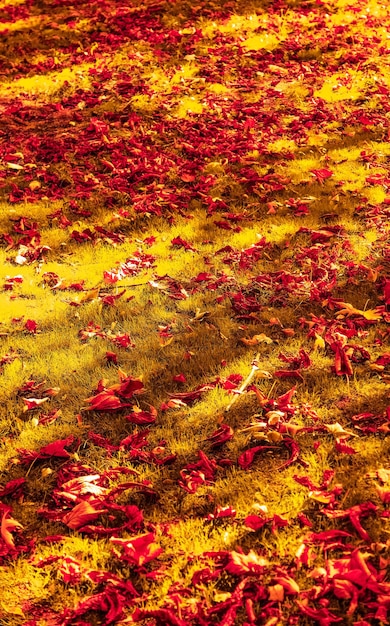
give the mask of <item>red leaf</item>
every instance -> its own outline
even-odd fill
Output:
[[[299,459],[300,449],[299,445],[294,439],[290,438],[285,438],[282,443],[289,449],[290,453],[290,458],[280,466],[279,465],[278,470],[283,469],[287,467]],[[308,468],[308,464],[301,459],[300,458],[300,463]]]
[[[215,387],[217,383],[212,383],[210,384],[206,384],[198,387],[193,391],[170,394],[170,400],[175,402],[179,401],[179,404],[192,404],[193,402],[201,397],[203,393]]]
[[[139,622],[149,618],[154,619],[156,624],[167,626],[188,626],[188,621],[184,620],[177,616],[173,610],[169,609],[155,609],[143,610],[136,608],[131,617],[133,622]]]
[[[18,498],[22,495],[26,479],[23,477],[8,481],[3,488],[0,488],[0,498],[10,495],[14,498]]]
[[[130,347],[134,347],[135,345],[130,336],[128,333],[121,333],[123,334],[111,335],[112,334],[106,336],[113,342],[111,343],[113,343],[119,347],[126,349]]]
[[[278,370],[274,372],[274,376],[281,378],[296,378],[303,382],[304,380],[299,370]]]
[[[183,247],[186,249],[184,250],[196,251],[196,249],[188,242],[180,237],[175,238],[171,240],[171,245],[177,247]]]
[[[156,420],[157,414],[157,410],[152,406],[150,411],[143,411],[137,408],[139,407],[134,407],[133,412],[129,414],[125,415],[125,419],[130,422],[134,424],[140,425],[153,424]]]
[[[196,178],[196,176],[185,172],[181,174],[180,177],[183,182],[194,182],[194,181]]]
[[[280,575],[274,578],[275,582],[282,585],[282,586],[287,594],[294,595],[299,594],[300,590],[298,585],[295,580],[291,577],[286,575]]]
[[[335,529],[333,530],[323,531],[318,533],[312,532],[307,535],[309,542],[318,543],[327,543],[332,542],[340,537],[344,537],[344,538],[354,536],[350,533],[345,531]]]
[[[32,334],[36,334],[37,330],[37,322],[33,320],[29,319],[25,322],[24,328]]]
[[[128,259],[123,263],[118,266],[118,268],[108,271],[104,271],[104,281],[109,284],[112,284],[128,276],[135,276],[141,272],[142,270],[151,268],[156,259],[154,256],[140,252],[136,252],[134,257]]]
[[[64,448],[71,445],[75,440],[75,438],[72,434],[65,439],[61,440],[57,440],[43,447],[39,451],[39,455],[42,459],[46,456],[52,456],[62,458],[70,458],[70,453]]]
[[[80,564],[77,560],[69,556],[63,557],[61,565],[58,567],[58,571],[62,578],[63,582],[68,584],[75,585],[79,583],[81,579],[81,575]]]
[[[12,549],[15,548],[15,545],[12,533],[23,528],[22,524],[10,516],[11,509],[6,509],[3,513],[0,530],[1,537],[7,546]]]
[[[144,386],[140,378],[133,378],[130,376],[126,376],[121,382],[120,384],[114,387],[118,394],[119,395],[127,399],[131,399],[134,395],[138,395],[144,393]]]
[[[230,561],[225,568],[229,573],[238,575],[245,574],[250,574],[258,576],[262,574],[265,567],[269,565],[269,562],[263,557],[257,554],[252,550],[247,554],[234,551],[230,551]]]
[[[304,349],[300,349],[299,354],[295,356],[289,356],[282,353],[279,354],[279,359],[283,360],[284,362],[289,363],[292,370],[305,369],[311,366],[311,360],[309,355]]]
[[[379,365],[386,366],[390,364],[390,353],[384,353],[374,362]],[[390,303],[390,293],[389,295],[389,305]],[[389,283],[389,287],[390,285],[390,281],[388,281]]]
[[[126,293],[126,290],[123,290],[123,291],[114,295],[115,294],[109,294],[105,295],[103,294],[99,294],[99,298],[102,304],[108,306],[115,306],[115,302],[120,298]]]
[[[214,448],[222,445],[233,438],[234,434],[233,429],[229,425],[225,424],[221,424],[221,426],[210,435],[206,440],[207,441],[211,442],[212,447]]]
[[[115,353],[110,351],[106,351],[106,355],[105,356],[107,363],[113,363],[116,365],[118,361],[118,355]]]
[[[130,539],[122,539],[111,537],[110,540],[115,546],[120,546],[123,551],[122,553],[115,549],[114,552],[118,557],[123,559],[132,565],[142,566],[158,557],[162,553],[162,549],[155,544],[155,536],[153,532],[142,534]]]
[[[211,484],[207,482],[205,476],[203,472],[195,470],[182,469],[180,472],[181,480],[178,481],[179,486],[189,493],[196,493],[199,486],[206,484]]]
[[[275,450],[274,446],[259,445],[249,449],[244,452],[240,455],[238,459],[238,463],[242,469],[246,470],[251,466],[257,453],[269,450]]]
[[[106,512],[106,509],[97,509],[88,502],[87,501],[83,501],[78,504],[68,513],[62,518],[63,523],[67,525],[71,529],[75,530],[94,520],[102,513]]]
[[[25,405],[23,409],[24,411],[33,410],[39,407],[40,405],[49,400],[49,398],[45,397],[47,398],[23,398],[23,403],[24,401]]]
[[[61,617],[61,624],[64,626],[69,626],[72,624],[86,625],[91,623],[89,619],[87,622],[79,617],[91,611],[98,611],[104,614],[104,623],[108,625],[117,621],[123,617],[123,608],[128,602],[126,599],[126,594],[121,590],[116,589],[113,585],[108,584],[102,592],[93,595],[79,602],[74,609],[65,609]]]
[[[188,463],[180,472],[181,479],[177,483],[189,493],[195,493],[200,485],[211,485],[215,478],[215,470],[217,465],[214,459],[209,459],[205,453],[200,450],[198,453],[199,461],[192,463]]]
[[[335,361],[333,369],[338,376],[344,375],[351,376],[353,375],[353,371],[350,359],[346,352],[346,348],[341,344],[342,343],[338,341],[331,345],[335,352]]]
[[[275,533],[275,532],[278,528],[285,527],[289,525],[289,520],[284,517],[277,514],[274,514],[274,515],[271,521],[272,521],[272,532]]]
[[[286,410],[291,409],[291,407],[290,403],[294,394],[295,394],[296,390],[296,386],[294,386],[288,391],[284,394],[278,397],[277,400],[277,406],[279,410]]]
[[[86,401],[91,405],[84,410],[105,411],[112,411],[119,410],[128,405],[123,405],[118,397],[112,391],[108,389],[97,394],[96,395],[86,399]]]
[[[256,531],[262,528],[269,522],[271,518],[267,518],[261,517],[257,515],[250,515],[245,518],[244,522],[247,527],[252,529],[252,530]]]
[[[340,440],[335,442],[335,447],[336,451],[342,453],[350,455],[356,454],[358,452],[351,446],[346,444],[343,440]]]
[[[184,374],[181,373],[181,374],[176,375],[172,377],[172,380],[175,382],[181,383],[185,383],[187,380]]]
[[[324,168],[322,169],[315,169],[309,171],[317,178],[317,180],[321,183],[325,180],[333,175],[333,172],[330,170]]]
[[[213,520],[223,518],[235,518],[236,514],[236,510],[229,506],[224,507],[218,506],[214,512],[206,516],[207,521],[208,520]]]
[[[354,527],[360,536],[364,541],[371,542],[371,538],[367,531],[363,527],[361,523],[361,517],[367,517],[368,515],[376,513],[378,507],[371,502],[367,501],[353,507],[349,508],[349,516],[351,523]]]
[[[309,520],[307,516],[301,512],[299,512],[297,516],[297,518],[299,522],[302,526],[306,526],[310,528],[313,528],[313,523]]]

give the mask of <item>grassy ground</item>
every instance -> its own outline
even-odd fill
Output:
[[[389,555],[389,325],[390,317],[389,242],[389,13],[385,2],[332,0],[320,2],[119,2],[1,1],[0,6],[0,111],[0,516],[0,621],[7,626],[40,626],[116,624],[175,625],[387,624],[390,606]]]

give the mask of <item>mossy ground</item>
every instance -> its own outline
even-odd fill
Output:
[[[332,372],[335,356],[328,344],[308,333],[311,316],[342,324],[368,321],[362,315],[341,313],[332,298],[363,311],[384,307],[384,288],[389,266],[387,196],[390,147],[387,128],[386,88],[390,84],[386,3],[360,2],[358,11],[345,1],[265,3],[235,1],[224,7],[216,1],[163,3],[159,15],[162,32],[180,32],[156,43],[150,34],[136,38],[96,39],[96,32],[110,32],[116,3],[90,4],[0,2],[5,36],[2,46],[4,77],[0,84],[0,104],[4,113],[0,231],[18,239],[12,225],[25,215],[47,248],[35,261],[17,262],[18,249],[5,239],[0,250],[0,358],[7,355],[0,373],[0,483],[25,476],[24,497],[2,499],[23,527],[23,540],[36,542],[33,548],[0,566],[0,618],[5,626],[31,625],[48,626],[97,590],[90,580],[66,584],[55,566],[37,567],[38,561],[52,555],[73,557],[86,569],[112,572],[137,584],[149,610],[162,607],[176,582],[192,591],[180,598],[178,611],[203,600],[208,607],[225,600],[234,587],[230,577],[193,586],[193,574],[205,565],[204,552],[257,549],[281,565],[292,562],[306,532],[296,519],[301,511],[312,519],[316,532],[337,527],[352,530],[348,522],[321,517],[319,503],[292,477],[303,473],[319,484],[326,469],[333,469],[344,490],[340,504],[344,509],[369,500],[384,507],[370,474],[389,465],[389,441],[386,428],[363,433],[354,428],[352,416],[366,412],[384,415],[389,402],[389,378],[384,369],[369,367],[388,350],[388,321],[382,311],[372,323],[360,325],[356,342],[370,352],[370,359],[354,363],[352,376]],[[139,473],[137,480],[149,480],[159,495],[159,502],[125,492],[117,502],[139,505],[163,552],[158,561],[164,572],[155,582],[114,557],[109,539],[86,536],[60,523],[43,520],[38,510],[49,501],[64,461],[55,457],[21,465],[19,449],[35,450],[71,435],[81,440],[72,457],[97,474],[124,465]],[[236,459],[255,440],[242,431],[261,409],[255,393],[243,394],[226,414],[232,395],[218,384],[193,404],[159,411],[170,396],[233,374],[248,375],[256,352],[260,369],[270,375],[258,376],[254,383],[263,395],[275,400],[295,384],[296,425],[312,424],[308,411],[315,410],[319,424],[338,423],[358,436],[348,440],[357,454],[338,453],[332,433],[297,434],[305,468],[298,463],[279,471],[288,454],[282,446],[258,458],[249,470],[240,469]],[[153,404],[159,412],[150,432],[151,447],[163,444],[178,458],[170,466],[133,462],[124,451],[109,452],[88,439],[91,430],[117,444],[136,429],[119,413],[86,411],[86,402],[103,378],[108,386],[117,382],[119,369],[142,380],[146,391],[137,401],[143,410]],[[178,485],[181,468],[196,460],[200,448],[215,459],[231,458],[231,467],[218,466],[215,482],[189,494]],[[29,379],[59,390],[40,409],[26,412],[19,390]],[[104,283],[103,274],[139,253],[154,255],[152,266],[111,284]],[[365,518],[373,555],[389,556],[388,517]],[[285,368],[279,354],[296,355],[302,347],[310,355],[311,365],[296,379],[274,377],[274,372]],[[261,507],[290,521],[289,526],[252,532],[243,522]],[[215,451],[206,440],[223,421],[234,429],[234,438]],[[96,147],[89,143],[87,156],[77,151],[88,136],[90,122],[102,119],[109,130],[96,131]],[[84,244],[70,235],[97,226],[119,235],[119,241],[98,233]],[[253,296],[259,310],[237,312],[233,305],[235,292]],[[117,173],[125,168],[131,181],[133,164],[145,148],[136,166],[146,180],[133,178],[135,198]],[[236,519],[205,520],[218,506],[235,508]],[[215,289],[193,281],[202,272],[227,279]],[[295,288],[280,289],[277,272],[304,278]],[[332,598],[332,610],[350,623],[365,611],[346,618],[343,600]],[[186,296],[174,300],[163,276],[179,282]],[[319,270],[336,282],[315,296]],[[92,322],[106,333],[82,340],[80,333]],[[314,240],[312,233],[340,224],[344,231]],[[264,236],[267,244],[258,258],[247,262],[248,253]],[[124,349],[111,341],[117,334],[128,334],[135,346]],[[93,611],[84,616],[88,624],[106,624],[103,612]],[[131,140],[139,142],[123,165],[118,154]],[[55,409],[61,411],[53,423],[39,425],[39,416]],[[85,214],[71,212],[79,179],[84,184],[77,206]],[[262,624],[286,623],[295,610],[292,605],[275,622],[257,621]],[[51,157],[43,156],[44,137],[55,146]],[[140,211],[134,207],[143,193],[151,208]],[[61,533],[61,543],[45,544],[43,537]],[[192,129],[200,138],[196,148],[184,134]],[[270,283],[256,287],[255,276],[273,276]],[[53,271],[63,285],[55,288],[46,276]],[[209,177],[205,193],[192,183]],[[128,81],[135,87],[129,96],[119,85]],[[190,243],[190,248],[171,245],[176,237]],[[7,288],[6,281],[21,275],[24,281]],[[263,333],[273,341],[256,343],[252,338]],[[116,352],[117,364],[106,360],[107,350]],[[148,2],[124,7],[148,11]],[[234,624],[243,624],[247,618],[238,611]],[[26,328],[26,320],[36,321],[36,331]],[[125,119],[130,113],[138,115],[136,124]],[[218,252],[229,245],[235,256]],[[12,199],[14,184],[23,197]],[[303,589],[312,583],[301,573]],[[308,209],[296,212],[294,200]],[[312,173],[331,170],[329,178]],[[40,139],[36,144],[26,141],[35,134]],[[263,180],[251,185],[250,174]],[[237,147],[245,138],[248,150]],[[183,373],[185,384],[173,379]],[[10,111],[16,105],[24,115]]]

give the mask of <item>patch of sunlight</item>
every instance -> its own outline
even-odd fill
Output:
[[[16,208],[12,208],[9,204],[3,201],[4,202],[0,202],[0,223],[1,225],[4,219],[4,228],[6,223],[8,225],[10,219],[19,217],[23,215],[23,211],[21,207]],[[30,219],[35,220],[44,219],[48,211],[47,206],[42,202],[35,203],[29,203],[28,208],[28,214]],[[51,210],[56,210],[62,208],[63,205],[58,200],[51,205],[54,208]]]
[[[214,162],[209,162],[203,167],[204,171],[208,173],[219,174],[223,173],[225,170],[223,163],[222,163],[218,161],[212,161]]]
[[[66,68],[58,72],[54,71],[44,75],[36,75],[29,77],[25,77],[12,81],[12,83],[0,83],[0,96],[8,96],[17,97],[23,94],[30,96],[42,96],[55,95],[67,82],[76,89],[89,89],[91,81],[88,71],[94,65],[90,64],[83,64],[72,68]]]
[[[329,135],[327,134],[318,132],[313,134],[308,134],[308,138],[307,143],[308,146],[322,146],[326,144],[329,140]]]
[[[380,204],[384,201],[387,196],[385,191],[384,191],[383,187],[379,186],[371,186],[364,189],[364,195],[370,203],[375,204]]]
[[[262,86],[259,85],[256,90],[250,91],[252,92],[242,93],[241,96],[243,102],[248,103],[255,103],[263,100],[265,96],[265,86],[261,85]],[[264,91],[263,89],[264,86]]]
[[[25,3],[25,0],[4,0],[0,1],[0,10],[6,8],[7,6],[11,6],[13,7],[18,6]]]
[[[152,99],[149,95],[143,94],[139,94],[131,98],[131,103],[133,107],[137,110],[147,112],[153,112],[159,107],[159,103],[157,99]]]
[[[91,24],[91,20],[89,19],[79,19],[72,28],[74,30],[85,30],[86,28],[90,28]]]
[[[2,311],[7,313],[2,316],[3,323],[11,323],[11,320],[18,318],[33,319],[39,323],[43,323],[47,321],[49,315],[51,319],[62,313],[67,311],[69,307],[66,303],[55,299],[51,294],[46,296],[44,307],[37,305],[37,298],[42,290],[41,288],[33,289],[31,283],[24,288],[22,285],[21,293],[23,293],[23,298],[19,299],[10,300],[9,296],[0,293],[0,306]]]
[[[368,242],[373,243],[376,241],[377,241],[378,235],[378,233],[374,230],[364,231],[364,236]]]
[[[182,118],[186,117],[188,113],[195,114],[201,114],[203,111],[203,106],[195,97],[187,96],[182,98],[179,105],[177,112],[178,117]]]
[[[328,151],[328,156],[335,161],[346,159],[349,161],[354,161],[359,160],[361,152],[360,146],[355,148],[351,146],[347,148],[342,148],[332,149]]]
[[[380,39],[380,44],[385,44],[389,41],[390,37],[389,29],[385,26],[379,26],[375,28],[375,37]],[[378,55],[378,50],[380,50],[380,45],[378,45],[376,49],[377,50],[373,49],[373,54],[363,63],[361,67],[363,67],[372,63],[378,63],[384,56],[379,53]]]
[[[138,76],[146,81],[153,82],[152,88],[155,90],[169,90],[170,84],[170,75],[168,70],[164,71],[160,68],[156,62],[156,57],[149,43],[144,41],[131,41],[131,43],[124,43],[117,49],[108,55],[103,56],[108,68],[123,72],[131,77]]]
[[[281,116],[280,121],[281,119],[281,126],[284,127],[282,126],[286,127],[287,126],[298,119],[297,116],[293,115],[284,115],[286,116]],[[277,111],[276,107],[275,108]]]
[[[242,44],[246,49],[251,51],[268,50],[274,50],[279,44],[281,40],[276,35],[272,33],[267,33],[265,32],[261,34],[255,35],[246,39]]]
[[[382,73],[380,74],[379,81],[384,83],[387,87],[390,87],[390,73],[389,71],[385,71],[384,66],[382,66]],[[390,41],[388,36],[386,43],[385,41],[384,44],[388,51],[390,48]]]
[[[302,159],[297,159],[288,163],[285,166],[281,167],[279,173],[286,176],[290,177],[292,179],[292,183],[295,184],[299,183],[304,180],[311,179],[310,170],[317,169],[321,166],[317,158],[304,158]]]
[[[231,91],[226,85],[219,83],[213,83],[209,84],[206,84],[206,89],[216,94],[223,94]]]
[[[336,164],[331,166],[333,173],[333,181],[343,181],[348,182],[359,183],[362,187],[364,184],[364,182],[367,175],[367,171],[364,164],[351,161],[346,161],[343,163]]]
[[[131,44],[125,43],[116,50],[112,52],[110,56],[105,58],[110,69],[112,67],[120,68],[128,72],[131,71],[131,66],[135,65],[138,67],[143,67],[145,73],[148,71],[149,63],[154,66],[156,58],[150,46],[147,42],[133,42],[132,40]]]
[[[206,21],[207,20],[200,22],[200,28],[202,32],[203,37],[205,38],[209,38],[209,39],[213,38],[218,30],[218,26],[216,22],[208,20]]]
[[[390,143],[386,142],[382,142],[378,143],[374,142],[367,142],[367,150],[371,150],[381,157],[388,155],[390,155]]]
[[[4,624],[17,623],[10,616],[17,616],[26,617],[19,605],[21,596],[27,601],[39,598],[39,601],[50,596],[50,573],[44,571],[44,568],[37,569],[29,563],[20,560],[14,563],[9,567],[3,568],[0,579],[2,591],[2,598],[0,606],[3,612]]]
[[[197,65],[193,63],[187,63],[189,64],[182,65],[178,71],[174,74],[171,80],[171,84],[179,84],[183,80],[190,79],[194,77],[200,71]]]
[[[354,252],[353,251],[355,263],[360,263],[364,261],[371,252],[371,246],[372,242],[370,239],[371,231],[367,238],[367,233],[362,234],[360,233],[353,233],[349,234],[349,240]]]
[[[297,146],[296,145],[295,141],[285,138],[281,138],[273,142],[271,142],[266,146],[269,151],[278,153],[281,152],[295,150]]]
[[[309,89],[304,85],[303,86],[302,81],[298,80],[289,81],[285,80],[281,80],[274,88],[275,91],[282,93],[296,100],[303,99],[307,97],[309,93]]]
[[[377,95],[372,95],[370,100],[364,104],[367,111],[372,110],[374,111],[379,109],[381,105],[381,97],[378,93]]]
[[[346,12],[334,13],[330,15],[327,15],[328,21],[330,21],[332,25],[337,26],[343,26],[352,22],[356,21],[356,16],[354,13],[345,11]]]
[[[364,11],[368,16],[372,16],[376,18],[388,18],[388,8],[387,3],[379,3],[375,0],[369,0],[365,7]]]
[[[160,68],[156,67],[150,72],[143,74],[143,78],[148,81],[152,89],[156,92],[160,93],[164,92],[165,94],[170,93],[170,81],[167,73]]]
[[[281,16],[281,22],[278,33],[280,40],[285,40],[289,36],[293,29],[292,23],[295,16],[294,11],[288,11]]]
[[[325,81],[320,89],[314,92],[314,97],[318,97],[328,102],[337,102],[345,100],[355,100],[362,96],[366,86],[367,79],[362,72],[354,72],[348,75],[337,73],[325,80]],[[343,84],[347,75],[350,80],[348,85]]]
[[[236,31],[240,31],[255,30],[261,26],[263,20],[260,20],[259,16],[255,14],[248,15],[232,15],[227,22],[218,26],[218,30],[223,33],[230,33]]]
[[[32,55],[29,59],[32,65],[37,64],[44,63],[47,59],[47,54],[44,54],[39,52],[38,54]],[[68,55],[58,52],[53,58],[54,64],[56,65],[60,63],[68,57]]]
[[[279,224],[271,224],[265,233],[266,239],[270,242],[274,244],[279,244],[283,242],[288,237],[296,232],[296,225],[293,221],[290,221]]]
[[[245,154],[245,158],[251,158],[257,160],[260,158],[260,154],[259,150],[255,149],[252,151],[250,151]]]
[[[262,226],[261,232],[256,232],[253,227],[245,227],[238,233],[232,233],[229,239],[229,245],[239,249],[244,250],[257,243],[265,234],[264,230],[264,226]]]
[[[349,192],[354,195],[358,194],[362,192],[362,186],[360,183],[358,187],[356,184],[356,181],[344,181],[344,183],[342,186],[343,191],[345,192]]]
[[[17,20],[13,22],[4,22],[0,24],[0,33],[3,34],[6,32],[25,30],[35,28],[39,25],[41,27],[46,20],[43,20],[41,16],[31,16],[31,17],[24,19]]]

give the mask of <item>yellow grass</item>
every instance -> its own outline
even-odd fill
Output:
[[[279,136],[261,135],[258,146],[266,148],[276,174],[290,179],[286,189],[274,194],[272,206],[263,202],[261,189],[246,197],[240,184],[230,178],[227,160],[209,157],[202,172],[216,177],[210,195],[228,202],[231,213],[246,212],[253,220],[241,222],[241,232],[218,229],[204,207],[199,203],[187,208],[193,219],[177,216],[172,224],[158,217],[132,216],[130,223],[116,217],[97,195],[92,198],[93,217],[79,218],[66,230],[46,217],[58,209],[68,210],[67,199],[12,205],[4,195],[0,204],[0,232],[10,232],[11,220],[26,215],[38,224],[42,244],[49,247],[43,262],[17,265],[15,249],[0,248],[0,358],[15,349],[19,356],[3,366],[0,375],[0,484],[28,474],[28,496],[12,503],[14,518],[22,523],[28,536],[64,534],[63,542],[50,545],[37,543],[33,556],[22,555],[0,567],[0,620],[6,626],[22,626],[30,616],[20,599],[58,611],[73,607],[96,590],[89,581],[73,586],[64,584],[54,566],[39,568],[35,563],[51,555],[69,555],[90,569],[113,569],[125,579],[134,575],[129,565],[113,566],[109,539],[88,537],[59,523],[43,522],[36,511],[48,501],[61,465],[51,458],[22,468],[18,455],[20,449],[34,450],[72,434],[81,439],[73,458],[98,473],[125,463],[154,485],[162,497],[156,506],[144,504],[146,523],[156,525],[156,541],[163,549],[164,577],[155,584],[141,577],[139,587],[149,593],[148,608],[162,607],[172,584],[178,581],[190,587],[193,574],[208,563],[198,559],[205,552],[253,546],[288,563],[293,559],[305,533],[296,521],[299,511],[314,512],[316,505],[293,477],[298,472],[320,483],[324,470],[331,466],[345,486],[345,507],[369,498],[379,504],[375,489],[367,483],[367,473],[388,464],[389,444],[383,433],[354,439],[356,456],[336,455],[332,435],[321,435],[321,445],[315,452],[312,435],[296,435],[309,469],[294,465],[281,472],[276,470],[286,458],[286,450],[262,456],[247,473],[236,466],[217,470],[216,482],[191,494],[178,487],[179,469],[196,460],[199,448],[215,454],[204,440],[225,420],[236,433],[220,455],[235,460],[252,439],[240,431],[262,410],[254,393],[242,395],[229,413],[224,412],[233,396],[219,387],[206,392],[196,404],[159,411],[171,392],[189,390],[230,374],[248,375],[256,351],[261,370],[270,374],[255,381],[259,391],[273,399],[291,389],[292,382],[273,376],[276,370],[285,368],[279,353],[296,354],[303,345],[313,361],[296,388],[297,426],[308,423],[302,408],[309,403],[324,424],[338,422],[351,429],[350,416],[364,411],[383,412],[388,404],[389,379],[364,364],[354,365],[353,377],[337,376],[331,371],[335,356],[319,338],[309,337],[301,319],[314,315],[338,315],[322,302],[311,303],[307,294],[294,293],[286,306],[272,304],[265,290],[258,295],[264,304],[254,321],[236,319],[229,298],[217,301],[213,291],[201,290],[182,300],[173,300],[160,287],[166,274],[191,290],[190,279],[201,272],[224,273],[242,288],[251,287],[255,275],[283,270],[301,248],[310,245],[309,235],[299,230],[327,228],[322,216],[335,213],[346,234],[332,239],[326,249],[343,255],[338,267],[339,292],[335,296],[362,311],[380,306],[372,280],[348,282],[346,261],[378,267],[382,278],[388,275],[379,249],[390,230],[386,223],[381,233],[373,226],[365,228],[354,212],[363,196],[371,206],[382,205],[388,193],[382,185],[366,185],[366,176],[388,172],[389,144],[371,128],[365,129],[361,141],[350,132],[351,145],[345,144],[338,121],[308,131],[308,143],[302,146],[281,129]],[[200,120],[207,112],[206,95],[229,99],[238,93],[229,84],[198,80],[199,66],[194,59],[172,58],[169,66],[154,59],[147,45],[137,42],[129,44],[146,62],[127,61],[126,49],[102,55],[108,67],[138,71],[154,95],[137,94],[123,104],[143,117],[146,126],[158,111],[165,96],[172,96],[166,118],[177,123]],[[150,433],[150,443],[157,447],[165,439],[168,451],[177,454],[176,464],[164,466],[131,463],[121,450],[110,458],[103,449],[88,442],[88,431],[96,431],[116,443],[135,430],[121,415],[86,411],[85,399],[93,395],[99,380],[115,385],[119,368],[133,377],[141,376],[147,392],[136,401],[142,409],[155,405],[159,416]],[[226,20],[196,18],[209,47],[218,35],[232,36],[244,55],[273,53],[290,36],[290,20],[311,32],[311,17],[298,15],[299,3],[292,2],[268,32],[268,11],[251,3]],[[0,98],[53,103],[79,90],[92,90],[90,70],[98,65],[89,62],[46,73],[5,79],[0,84]],[[370,98],[368,72],[356,68],[347,87],[343,70],[325,73],[312,93],[330,105],[350,107],[360,98]],[[27,380],[46,381],[46,386],[60,389],[43,407],[62,410],[54,425],[37,426],[35,412],[26,412],[18,390]],[[102,275],[139,251],[156,256],[155,266],[107,287]],[[217,251],[228,245],[242,252],[264,237],[273,249],[247,270],[234,263],[227,265]],[[257,536],[241,522],[263,507],[292,521],[291,526]],[[106,242],[79,244],[68,236],[73,229],[80,231],[95,225],[126,233],[126,242],[113,246]],[[303,78],[293,82],[284,74],[274,88],[304,113],[310,86]],[[93,337],[82,343],[79,334],[91,321],[109,334],[128,333],[136,345],[128,349],[118,348],[107,338]],[[28,19],[0,25],[18,36],[25,29],[32,41],[47,19],[37,14]],[[370,350],[373,361],[388,348],[378,341],[377,326],[387,338],[387,325],[382,321],[357,340]],[[358,36],[345,0],[336,1],[326,22],[345,26]],[[228,592],[213,581],[193,590],[193,599],[220,603]],[[239,523],[210,524],[204,517],[218,506],[233,506]],[[388,520],[364,522],[376,542],[388,548]],[[84,281],[85,292],[50,287],[43,278],[46,272],[56,272],[65,285]],[[296,217],[285,207],[288,198],[310,198],[308,216]],[[244,156],[260,176],[272,167],[255,148]],[[258,102],[277,70],[272,66],[259,89],[242,95],[242,103]],[[310,171],[330,167],[333,177],[319,184]],[[242,341],[264,332],[273,342],[251,346]],[[378,154],[378,163],[368,168],[361,158],[361,150]],[[111,306],[102,304],[102,294],[116,295],[124,288],[125,294]],[[373,1],[367,5],[373,15],[385,19],[385,7]],[[196,251],[171,247],[175,236],[189,241]],[[295,118],[283,103],[281,126],[287,128]],[[1,286],[9,279],[21,275],[24,281],[9,291]],[[386,59],[377,59],[384,82],[390,84]],[[118,99],[96,105],[116,112]],[[169,325],[172,340],[162,340],[158,331]],[[107,363],[106,351],[118,354],[118,366]],[[37,321],[36,335],[25,329],[26,320]],[[131,137],[132,130],[113,130],[116,138]],[[182,372],[187,380],[183,388],[172,380]],[[164,17],[172,26],[178,6]],[[321,58],[319,50],[303,51],[309,58]],[[157,240],[149,246],[143,241],[151,235]],[[345,253],[342,249],[343,237],[351,246]],[[121,503],[132,503],[131,496],[121,496]],[[50,626],[43,617],[36,626]],[[67,28],[61,28],[61,39],[68,36]],[[171,523],[168,536],[164,531],[164,523]],[[91,155],[91,162],[98,168],[98,159]],[[0,7],[20,4],[6,1]],[[332,525],[321,518],[324,529]],[[294,161],[285,157],[293,151]]]

